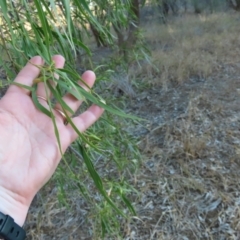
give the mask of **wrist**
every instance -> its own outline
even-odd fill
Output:
[[[27,206],[22,203],[17,201],[4,189],[0,187],[0,212],[1,212],[6,215],[8,215],[13,218],[15,223],[20,226],[22,227],[25,221],[29,208],[29,206]]]

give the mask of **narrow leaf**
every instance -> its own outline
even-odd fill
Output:
[[[94,166],[91,161],[86,152],[86,151],[83,146],[80,145],[79,142],[77,142],[78,146],[80,152],[83,157],[84,163],[85,163],[87,168],[88,168],[89,173],[91,176],[97,188],[103,196],[108,203],[110,205],[115,209],[118,214],[125,217],[124,213],[117,208],[117,207],[108,196],[103,186],[101,179],[98,174],[94,168]]]

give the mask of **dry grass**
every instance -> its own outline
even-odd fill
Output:
[[[126,101],[127,110],[142,117],[147,119],[147,123],[134,125],[126,124],[126,129],[136,138],[142,155],[142,159],[138,172],[129,172],[127,176],[132,185],[139,191],[138,195],[132,194],[131,198],[139,215],[125,221],[119,221],[122,226],[122,230],[104,239],[161,240],[191,240],[200,239],[213,240],[229,239],[240,240],[240,186],[239,182],[240,162],[240,97],[238,89],[240,89],[240,36],[239,14],[229,12],[202,16],[186,15],[170,21],[166,26],[153,23],[145,28],[146,41],[151,44],[154,65],[144,64],[140,68],[132,67],[128,79],[132,79],[139,87],[130,101]],[[91,212],[90,205],[73,192],[69,193],[70,209],[60,208],[56,202],[56,189],[51,185],[48,196],[44,191],[44,201],[40,201],[41,193],[34,203],[27,224],[30,239],[100,239],[98,227],[97,216]],[[99,167],[103,166],[104,176],[108,175],[114,177],[117,173],[104,165],[99,161]],[[118,96],[117,102],[123,100]],[[79,172],[83,171],[79,166]],[[97,199],[97,195],[91,197]]]
[[[151,107],[147,106],[149,114],[148,118],[151,123],[148,134],[141,138],[140,144],[144,152],[145,160],[137,179],[137,183],[139,190],[142,194],[141,200],[138,202],[139,216],[143,221],[132,239],[238,239],[238,224],[239,216],[234,214],[239,207],[239,182],[238,178],[239,166],[239,120],[240,114],[236,110],[236,104],[239,104],[239,96],[236,90],[231,92],[231,100],[226,95],[224,101],[222,97],[223,92],[233,88],[234,81],[225,82],[224,88],[219,88],[219,83],[213,84],[216,80],[221,80],[218,75],[212,80],[208,79],[201,87],[195,83],[190,89],[188,85],[183,84],[180,88],[159,92],[161,96],[150,99]],[[183,108],[176,111],[176,116],[169,117],[169,112],[173,115],[173,105]],[[162,109],[157,112],[153,108],[161,101]],[[232,102],[230,108],[225,101]],[[140,114],[146,114],[141,108]]]
[[[138,189],[141,193],[141,197],[136,204],[139,211],[139,217],[142,221],[131,223],[132,239],[239,239],[239,217],[239,169],[240,118],[239,79],[240,72],[239,65],[239,15],[231,13],[221,13],[212,15],[198,17],[191,15],[176,19],[171,22],[166,26],[152,24],[146,28],[146,38],[153,48],[152,55],[157,71],[150,65],[145,66],[141,71],[144,81],[150,82],[148,90],[144,89],[148,94],[139,92],[138,98],[144,102],[134,102],[139,105],[138,114],[147,118],[150,124],[147,128],[147,133],[139,136],[139,144],[143,152],[144,159],[141,170],[136,178]],[[141,131],[137,128],[136,133]]]
[[[219,69],[219,64],[235,62],[238,59],[240,51],[240,46],[239,42],[240,38],[239,34],[239,15],[232,12],[230,13],[220,13],[216,14],[195,16],[196,15],[184,15],[169,22],[167,26],[156,23],[149,23],[146,27],[145,35],[148,43],[153,48],[152,57],[155,65],[160,74],[155,80],[152,84],[166,84],[169,80],[180,83],[187,79],[192,77],[205,78],[209,76]],[[146,72],[152,74],[157,71],[150,66],[148,66]]]

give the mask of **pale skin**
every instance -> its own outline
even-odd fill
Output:
[[[24,224],[28,210],[33,199],[36,194],[52,176],[56,169],[61,159],[61,155],[55,135],[52,120],[47,116],[38,110],[33,103],[29,91],[15,85],[11,85],[5,95],[0,101],[0,212],[11,216],[17,224],[21,226]],[[38,55],[29,61],[16,77],[15,82],[30,86],[32,86],[34,79],[39,75],[40,71],[36,65],[40,66],[43,65],[43,61]],[[61,148],[64,153],[68,147],[78,136],[69,123],[65,125],[63,117],[59,112],[54,110],[58,130],[61,137]],[[90,108],[80,115],[71,119],[77,127],[82,132],[92,125],[103,113],[103,109],[93,104]],[[75,113],[81,103],[71,95],[67,95],[62,98]],[[47,101],[43,100],[51,96],[46,96],[46,92],[42,83],[38,84],[37,95],[43,97],[43,99],[39,98],[39,102],[48,109]],[[95,74],[91,71],[87,71],[81,76],[89,87],[93,86],[95,79]],[[64,64],[64,59],[61,55],[56,55],[52,57],[57,68],[63,68]],[[61,110],[61,108],[58,104],[54,107]]]

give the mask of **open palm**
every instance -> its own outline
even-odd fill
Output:
[[[61,155],[55,134],[52,120],[37,109],[33,103],[29,91],[23,88],[11,85],[4,97],[0,101],[0,201],[4,208],[0,205],[0,211],[5,211],[5,214],[13,215],[12,211],[16,211],[15,221],[21,225],[23,224],[28,209],[34,196],[41,187],[50,179],[61,159]],[[59,133],[62,151],[64,152],[70,144],[77,138],[77,134],[73,129],[70,124],[64,125],[65,118],[61,112],[61,106],[56,104],[54,112]],[[14,81],[29,86],[33,85],[33,80],[39,75],[40,71],[36,65],[42,65],[44,61],[39,57],[34,57],[22,70]],[[80,115],[71,119],[77,128],[82,132],[90,126],[101,116],[103,109],[93,104],[89,109]],[[66,104],[75,112],[82,103],[71,95],[67,94],[63,98]],[[47,100],[46,92],[42,83],[38,83],[37,93],[39,97],[39,102],[46,108],[48,108]],[[88,71],[83,74],[82,78],[90,88],[94,84],[95,76],[93,72]],[[64,64],[64,58],[58,55],[53,57],[56,68],[62,68]]]

